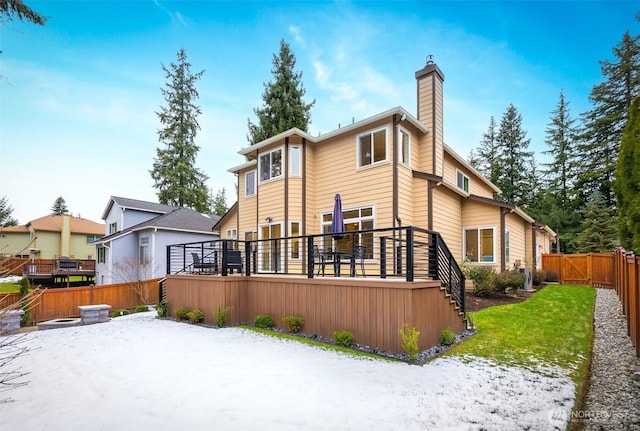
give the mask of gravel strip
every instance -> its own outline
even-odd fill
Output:
[[[594,319],[595,334],[591,370],[591,376],[584,406],[582,410],[575,412],[574,422],[583,425],[585,430],[640,430],[640,359],[636,357],[635,349],[627,332],[627,322],[621,310],[621,304],[615,291],[611,289],[597,289]]]

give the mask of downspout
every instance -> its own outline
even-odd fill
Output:
[[[505,220],[506,209],[499,207],[500,211],[500,253],[501,265],[500,263],[501,272],[504,272],[506,267],[505,262],[506,257],[505,250],[505,239],[506,235],[505,233],[506,229],[506,225]]]
[[[392,185],[392,196],[393,218],[392,222],[394,228],[396,224],[399,219],[399,190],[398,167],[398,128],[399,124],[398,115],[394,113],[393,118],[393,126],[392,131],[393,135],[392,142],[392,168],[393,172]]]

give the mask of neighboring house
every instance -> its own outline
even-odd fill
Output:
[[[494,199],[500,190],[443,142],[443,74],[436,64],[430,62],[414,75],[417,81],[417,118],[400,106],[317,137],[312,136],[296,128],[291,129],[240,151],[247,161],[229,170],[238,176],[238,201],[216,226],[223,238],[237,238],[241,240],[262,239],[329,233],[335,193],[341,194],[345,226],[348,231],[405,226],[414,226],[440,232],[456,260],[495,266],[499,270],[517,267],[539,267],[541,253],[549,251],[556,234],[549,228],[538,223],[517,206]]]
[[[166,261],[167,245],[219,239],[219,234],[212,229],[219,216],[204,214],[185,208],[119,197],[111,197],[102,217],[105,222],[106,236],[95,242],[97,259],[96,272],[96,284],[100,285],[127,282],[143,279],[157,278],[166,275]]]
[[[61,215],[49,215],[31,221],[24,225],[13,226],[0,228],[0,254],[4,256],[27,257],[46,259],[54,259],[64,256],[75,259],[95,259],[95,247],[92,243],[104,235],[104,225],[96,222],[66,214]]]

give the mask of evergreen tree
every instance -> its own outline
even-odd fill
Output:
[[[583,140],[578,149],[582,156],[580,163],[581,169],[576,186],[582,203],[595,190],[600,191],[606,204],[613,207],[615,203],[613,184],[621,138],[634,95],[640,94],[640,36],[633,37],[626,31],[622,40],[613,50],[615,61],[600,61],[601,69],[604,79],[602,83],[593,87],[590,96],[593,109],[583,114],[584,132],[582,136]]]
[[[527,150],[531,139],[526,139],[526,132],[522,128],[522,118],[515,106],[510,104],[502,117],[498,133],[496,137],[495,158],[493,164],[496,179],[491,179],[501,190],[501,194],[497,197],[503,201],[511,203],[523,208],[527,207],[532,190],[531,180],[533,176],[531,172],[533,153]]]
[[[497,181],[498,177],[495,167],[495,163],[497,148],[497,134],[496,130],[497,126],[494,117],[491,116],[488,130],[483,134],[483,138],[475,154],[472,154],[474,161],[473,166],[486,178],[493,182]]]
[[[213,213],[219,216],[223,216],[227,211],[228,209],[226,201],[226,192],[223,187],[212,200],[213,208]]]
[[[6,20],[9,21],[13,20],[14,15],[20,21],[24,21],[26,20],[34,24],[41,25],[45,25],[47,18],[25,5],[22,0],[2,0],[0,3],[0,23]]]
[[[618,220],[618,233],[621,244],[625,249],[634,251],[636,254],[640,253],[640,96],[637,96],[633,101],[621,140],[621,147],[617,165],[615,187],[619,213]]]
[[[169,68],[162,66],[167,79],[166,88],[161,90],[166,103],[157,114],[163,127],[158,133],[160,142],[166,147],[156,149],[157,155],[154,161],[151,173],[160,203],[192,208],[200,212],[208,212],[209,208],[208,190],[205,183],[208,177],[195,166],[199,146],[195,144],[195,137],[200,128],[196,117],[201,114],[201,108],[194,103],[199,96],[195,85],[205,70],[192,74],[185,50],[181,48],[177,55],[177,64],[171,63]]]
[[[302,72],[294,72],[296,60],[295,56],[286,42],[281,39],[279,56],[274,54],[272,73],[275,81],[264,84],[265,90],[262,96],[264,105],[253,110],[258,120],[257,125],[248,120],[248,140],[252,145],[277,134],[295,127],[306,132],[310,121],[310,110],[315,103],[315,99],[309,104],[304,103],[302,99],[306,92],[302,83]]]
[[[0,200],[0,227],[14,226],[18,224],[17,220],[11,217],[13,211],[13,207],[9,204],[7,196],[3,196]]]
[[[51,208],[51,215],[60,215],[68,213],[68,209],[66,205],[66,202],[62,197],[58,197]]]
[[[550,150],[543,152],[552,156],[551,162],[544,164],[543,172],[546,182],[546,188],[548,192],[546,197],[548,206],[544,211],[540,211],[538,220],[542,221],[555,230],[558,235],[560,243],[560,251],[567,253],[575,252],[575,236],[580,226],[580,221],[576,212],[574,193],[574,183],[576,172],[576,161],[577,130],[574,124],[576,120],[571,117],[569,105],[561,91],[556,109],[552,111],[551,121],[547,128],[545,141]]]
[[[582,211],[580,212],[583,218],[581,230],[576,239],[577,252],[581,253],[596,252],[612,252],[614,249],[614,242],[616,235],[615,223],[612,212],[604,200],[600,192],[596,191],[592,195]]]

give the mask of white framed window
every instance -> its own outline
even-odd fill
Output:
[[[245,174],[245,197],[253,196],[256,194],[257,184],[257,173],[254,169],[254,171],[250,171]]]
[[[469,177],[459,170],[456,170],[456,175],[457,177],[456,184],[458,188],[468,193],[469,193]]]
[[[260,182],[268,181],[282,176],[282,148],[279,148],[263,154],[259,158],[259,162]]]
[[[387,161],[387,128],[380,129],[357,136],[357,147],[358,167],[364,167],[369,166]]]
[[[301,176],[301,147],[297,145],[290,147],[289,156],[290,154],[290,168],[289,170],[290,176],[295,177]]]
[[[374,237],[373,232],[367,232],[356,234],[348,234],[348,232],[360,231],[374,229],[374,223],[375,219],[373,206],[363,207],[343,210],[343,216],[346,235],[340,239],[335,239],[331,237],[331,228],[333,212],[322,213],[322,232],[326,235],[323,239],[324,243],[322,245],[324,249],[331,249],[342,252],[349,253],[353,250],[353,245],[363,245],[365,248],[365,259],[373,259],[373,253]]]
[[[400,152],[399,159],[401,163],[407,166],[410,166],[410,135],[405,130],[401,129],[399,130],[400,142],[399,150]]]
[[[149,247],[149,237],[140,237],[139,242],[139,263],[140,265],[144,265],[148,264],[150,260]]]
[[[237,229],[235,228],[231,228],[226,230],[226,234],[225,239],[237,239]]]
[[[470,228],[464,230],[464,241],[465,259],[472,263],[482,263],[491,264],[496,263],[495,248],[495,227],[485,227],[483,228]]]
[[[509,229],[505,229],[505,242],[504,246],[505,252],[505,264],[509,264],[510,260],[510,233]]]
[[[290,259],[301,259],[300,252],[300,238],[292,238],[290,241]],[[290,222],[290,227],[289,236],[294,237],[300,237],[300,222]]]
[[[101,246],[97,247],[97,263],[101,263],[104,264],[106,261],[106,248]]]
[[[112,234],[117,233],[117,222],[114,222],[109,225],[109,234]]]

